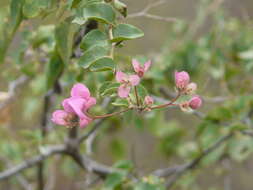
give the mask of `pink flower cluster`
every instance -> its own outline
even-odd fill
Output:
[[[197,88],[197,87],[196,83],[190,82],[190,77],[188,73],[184,71],[180,71],[182,72],[175,72],[175,83],[177,88],[179,92],[179,93],[189,95],[190,93],[190,95],[194,94]],[[193,96],[189,101],[185,102],[180,105],[183,110],[190,108],[194,110],[200,108],[202,104],[202,99],[197,95],[193,95]]]
[[[147,61],[142,67],[140,64],[137,60],[133,59],[132,61],[132,65],[136,74],[130,75],[128,75],[120,71],[117,71],[116,74],[116,78],[117,82],[121,83],[120,87],[118,89],[118,96],[122,98],[126,98],[128,97],[132,87],[135,86],[137,86],[140,82],[140,80],[149,69],[151,65],[151,61]]]
[[[55,124],[60,125],[71,127],[79,126],[82,128],[89,124],[93,119],[89,117],[86,113],[89,108],[96,104],[96,100],[95,98],[90,96],[90,92],[88,88],[84,85],[80,83],[77,83],[72,87],[71,92],[71,97],[67,98],[63,100],[62,105],[64,109],[62,110],[56,110],[52,115],[52,119],[51,119]]]

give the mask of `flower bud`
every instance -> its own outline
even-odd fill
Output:
[[[180,108],[183,112],[185,112],[189,111],[189,102],[184,102],[179,104]]]
[[[183,90],[186,89],[187,85],[189,84],[190,78],[188,73],[184,71],[180,72],[175,72],[175,80],[176,86],[179,90]]]
[[[198,96],[194,96],[189,102],[189,106],[192,110],[193,108],[194,110],[199,108],[200,106],[201,108],[202,103],[202,99]]]
[[[145,104],[149,106],[150,104],[151,106],[154,102],[153,98],[150,96],[146,96],[144,100]]]
[[[197,89],[197,84],[192,82],[193,83],[191,83],[187,85],[185,93],[188,94],[194,94]]]

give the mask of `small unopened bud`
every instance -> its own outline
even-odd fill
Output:
[[[199,108],[200,106],[201,108],[202,103],[202,99],[198,96],[194,96],[189,102],[189,106],[192,110],[193,108],[194,110]]]
[[[185,112],[188,111],[189,111],[189,102],[184,102],[179,104],[181,110]]]
[[[188,84],[189,84],[190,78],[188,73],[184,71],[180,72],[175,72],[175,80],[176,86],[179,90],[183,90],[186,89]]]
[[[187,85],[185,93],[188,94],[194,94],[197,89],[197,84],[192,82],[193,83],[191,83]]]
[[[127,16],[127,6],[123,3],[118,0],[114,0],[113,3],[114,8],[117,10],[125,17]]]
[[[153,98],[150,96],[146,96],[144,100],[145,104],[149,106],[153,104],[154,102]]]

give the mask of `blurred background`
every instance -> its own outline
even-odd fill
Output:
[[[198,114],[208,115],[203,119],[193,114],[188,114],[173,108],[160,110],[135,118],[133,113],[125,114],[124,117],[114,118],[104,124],[102,130],[95,134],[92,143],[92,150],[87,151],[87,143],[82,148],[94,158],[105,164],[111,165],[120,160],[124,159],[132,161],[137,176],[145,175],[156,169],[181,164],[193,158],[200,147],[204,148],[227,131],[226,124],[231,123],[228,128],[237,124],[252,108],[252,103],[253,39],[252,30],[253,0],[176,0],[169,0],[150,9],[149,13],[165,18],[173,18],[172,21],[145,17],[146,16],[135,17],[134,14],[140,12],[148,5],[157,2],[149,0],[125,0],[124,3],[128,5],[129,18],[125,21],[142,29],[146,35],[142,38],[127,42],[124,46],[116,51],[120,62],[128,61],[130,66],[129,57],[137,57],[141,59],[152,59],[153,63],[151,71],[144,82],[149,88],[152,93],[166,100],[173,96],[173,70],[187,70],[198,85],[198,92],[204,99],[204,105]],[[33,75],[34,79],[30,81],[26,81],[17,92],[17,96],[6,106],[0,110],[0,130],[1,170],[10,164],[19,163],[20,159],[33,155],[35,147],[53,142],[61,142],[64,138],[66,130],[60,127],[54,128],[57,132],[51,133],[45,142],[41,139],[39,129],[43,107],[43,95],[45,91],[45,78],[43,74]],[[252,190],[253,186],[252,176],[253,168],[251,152],[253,151],[253,140],[249,137],[237,135],[229,144],[218,149],[204,160],[201,166],[185,175],[173,189],[178,190]],[[8,91],[8,84],[19,75],[20,69],[29,73],[31,68],[26,68],[14,52],[22,52],[22,48],[26,46],[22,40],[42,23],[47,24],[55,21],[39,19],[33,19],[26,22],[22,26],[25,30],[19,29],[9,49],[6,63],[0,66],[0,92]],[[51,189],[72,190],[84,189],[85,182],[82,171],[68,158],[57,157],[47,162],[48,181],[51,185]],[[15,179],[6,181],[0,182],[1,189],[23,189]],[[28,178],[29,183],[34,184],[34,170],[30,169],[24,173]],[[55,105],[59,105],[62,98],[67,96],[69,87],[66,87],[61,98],[55,99]],[[34,52],[26,52],[26,59],[30,62],[36,61],[29,55]],[[0,7],[8,6],[9,0],[1,0]],[[68,80],[71,76],[63,78],[65,84],[72,84]],[[252,116],[248,116],[251,124]],[[0,15],[4,10],[0,8]],[[14,65],[7,64],[13,61]]]

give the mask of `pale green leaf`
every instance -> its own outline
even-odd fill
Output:
[[[78,62],[79,65],[85,69],[88,69],[91,65],[92,64],[96,62],[100,59],[105,57],[109,57],[107,56],[108,52],[108,49],[104,47],[100,46],[94,46],[94,47],[85,52],[81,57]]]
[[[81,43],[80,47],[85,51],[94,47],[95,46],[108,46],[109,44],[108,39],[106,34],[97,29],[98,30],[93,30],[91,31],[87,34],[86,34]]]
[[[115,99],[117,100],[113,102],[112,105],[117,106],[125,107],[129,107],[129,104],[127,100],[125,99]]]
[[[143,36],[144,36],[144,34],[141,30],[136,27],[132,25],[126,24],[120,24],[113,28],[113,37],[112,41],[115,42],[126,40],[129,40],[139,38]]]
[[[56,28],[55,32],[56,46],[57,50],[65,64],[68,64],[70,56],[72,55],[72,50],[74,35],[77,28],[75,24],[71,24],[69,20],[67,19],[59,24]]]

